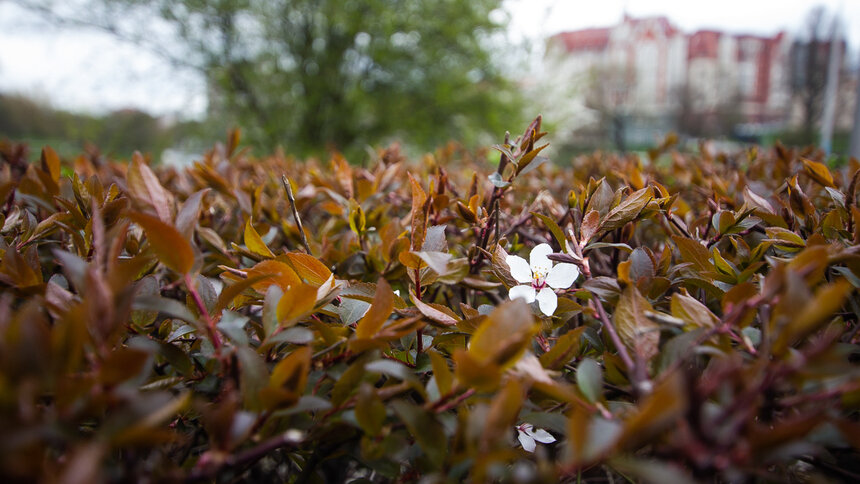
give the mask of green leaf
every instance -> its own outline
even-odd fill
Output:
[[[364,382],[360,387],[357,397],[355,409],[355,413],[356,419],[364,431],[369,435],[375,436],[379,434],[382,429],[386,416],[386,408],[373,386]]]
[[[577,367],[576,376],[577,386],[588,401],[594,403],[600,400],[602,396],[603,379],[602,370],[597,362],[590,358],[584,358]]]
[[[419,392],[423,394],[424,390],[420,382],[412,370],[403,364],[390,359],[383,359],[366,363],[365,370],[370,373],[378,373],[398,379],[408,383]]]
[[[503,180],[502,176],[498,172],[493,172],[487,177],[495,187],[500,188],[504,188],[510,185],[511,183]]]
[[[142,311],[156,311],[169,317],[185,321],[194,324],[198,323],[198,318],[194,316],[186,306],[177,300],[153,295],[142,295],[135,298],[132,304],[132,309]]]
[[[553,219],[537,212],[531,212],[532,215],[540,219],[547,227],[553,235],[560,247],[562,252],[567,252],[567,240],[562,230]]]
[[[420,446],[429,460],[436,468],[440,468],[444,464],[448,448],[448,444],[444,429],[432,414],[420,407],[403,400],[394,400],[390,405],[399,418],[405,425]]]
[[[266,387],[269,376],[265,361],[251,348],[247,346],[241,346],[236,348],[236,354],[239,365],[239,370],[240,386],[245,407],[252,410],[257,410],[261,409],[261,402],[260,393]]]
[[[224,311],[220,320],[217,324],[219,331],[228,336],[233,343],[238,346],[248,346],[249,342],[249,338],[244,328],[250,319],[246,316],[232,311]]]

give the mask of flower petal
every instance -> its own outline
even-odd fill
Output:
[[[557,297],[553,290],[545,286],[537,295],[536,298],[539,304],[540,309],[546,316],[552,316],[557,307]]]
[[[534,452],[536,445],[535,440],[529,435],[522,431],[518,429],[518,439],[522,446],[524,450],[530,452]]]
[[[537,429],[528,433],[535,441],[546,444],[552,443],[556,441],[555,437],[548,432],[542,429]]]
[[[532,286],[528,285],[517,285],[519,286],[512,287],[509,292],[509,296],[511,300],[519,298],[522,299],[527,303],[531,303],[534,302],[536,297],[535,290]]]
[[[511,276],[518,282],[525,284],[530,284],[532,281],[532,271],[527,261],[521,257],[514,255],[507,255],[506,262],[510,269]]]
[[[551,269],[545,281],[550,287],[557,289],[565,289],[571,286],[579,275],[579,269],[575,264],[565,263],[559,263]]]
[[[549,272],[552,267],[552,261],[546,256],[553,252],[551,247],[546,243],[542,243],[533,248],[530,254],[530,266],[533,273],[541,272],[545,275]]]

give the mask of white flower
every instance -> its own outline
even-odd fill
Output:
[[[509,294],[510,299],[520,298],[529,303],[538,301],[540,309],[546,315],[551,316],[557,307],[557,296],[552,289],[565,289],[571,286],[580,274],[577,265],[566,263],[560,263],[554,266],[551,260],[547,256],[553,251],[547,243],[541,243],[531,250],[529,263],[517,255],[508,255],[505,260],[510,269],[511,276],[521,284],[510,289]]]
[[[525,451],[534,452],[536,446],[536,442],[547,444],[555,442],[556,440],[550,433],[542,429],[534,429],[532,425],[527,423],[525,423],[515,427],[518,433],[518,439]]]

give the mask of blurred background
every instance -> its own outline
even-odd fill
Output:
[[[360,162],[368,147],[399,140],[413,154],[455,139],[472,148],[500,141],[506,130],[521,130],[530,117],[542,112],[554,147],[562,156],[595,149],[639,150],[656,145],[671,131],[691,146],[704,137],[732,146],[747,143],[821,144],[828,152],[843,156],[860,149],[857,121],[860,1],[744,1],[696,2],[669,0],[123,0],[0,0],[0,138],[38,146],[48,143],[68,155],[87,148],[122,158],[139,148],[168,163],[187,163],[232,127],[241,126],[245,141],[262,154],[278,146],[296,155],[323,155],[335,149]]]

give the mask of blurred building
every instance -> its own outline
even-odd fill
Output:
[[[629,145],[653,143],[655,137],[673,128],[697,136],[713,136],[730,132],[737,125],[775,125],[787,120],[791,111],[791,40],[783,31],[773,36],[740,35],[713,30],[702,30],[691,33],[682,32],[665,17],[634,18],[626,16],[615,26],[559,33],[549,39],[545,60],[545,76],[561,75],[577,85],[581,103],[594,111],[600,124]]]

